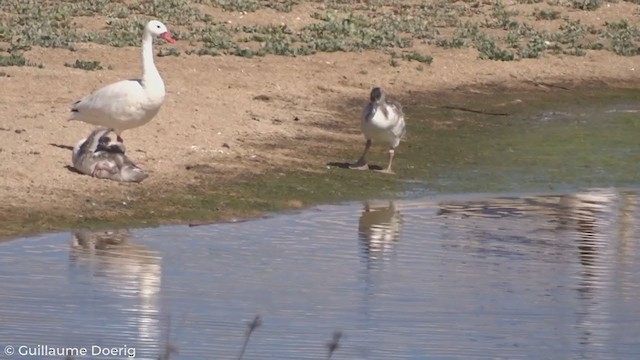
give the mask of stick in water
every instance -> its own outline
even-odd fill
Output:
[[[243,346],[238,358],[238,360],[242,359],[253,331],[259,327],[262,323],[260,316],[261,315],[256,315],[252,322],[248,323],[248,328],[245,334],[245,338]]]
[[[176,347],[172,345],[170,340],[171,322],[171,318],[170,315],[167,319],[167,330],[165,342],[165,347],[164,351],[158,358],[158,360],[170,360],[171,354],[176,353],[178,352]]]
[[[330,359],[335,351],[336,350],[338,349],[340,340],[342,336],[342,332],[340,331],[335,331],[333,334],[333,338],[331,342],[327,343],[326,345],[328,349],[328,354],[327,359]]]

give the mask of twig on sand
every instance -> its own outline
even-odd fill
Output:
[[[340,331],[335,331],[333,334],[333,340],[326,344],[328,351],[327,359],[330,359],[335,351],[338,349],[340,340],[342,336],[342,332]]]
[[[488,115],[499,116],[507,116],[511,115],[509,113],[501,112],[494,112],[481,110],[477,110],[464,107],[453,106],[445,105],[446,106],[441,106],[441,108],[448,109],[463,111]]]
[[[534,85],[535,86],[546,88],[558,88],[564,90],[571,90],[571,88],[562,85],[544,82],[534,80],[529,78],[525,76],[522,76],[526,82],[528,82]],[[517,76],[512,74],[511,77],[515,79],[519,79],[518,78]]]
[[[245,338],[243,346],[239,355],[238,360],[241,360],[243,357],[252,333],[256,329],[262,324],[262,319],[261,321],[260,315],[256,315],[253,320],[254,321],[250,322],[247,326],[248,326],[246,333],[245,331]]]

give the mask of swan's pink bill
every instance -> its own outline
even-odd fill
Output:
[[[159,35],[159,37],[160,37],[169,43],[173,44],[173,43],[177,42],[176,41],[171,35],[169,32],[165,32]]]

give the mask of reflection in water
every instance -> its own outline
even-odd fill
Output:
[[[558,246],[573,238],[580,268],[576,269],[578,306],[576,327],[580,332],[581,358],[599,358],[598,354],[606,354],[606,348],[620,332],[616,333],[612,325],[619,321],[611,316],[619,295],[629,291],[635,282],[627,276],[633,273],[625,270],[631,256],[637,230],[636,223],[637,195],[632,192],[622,192],[615,189],[589,189],[582,192],[566,195],[484,199],[480,201],[447,203],[440,203],[439,215],[459,221],[471,219],[475,224],[463,226],[468,230],[472,228],[476,238],[489,236],[492,240],[488,245],[495,246],[498,241],[529,242],[527,232],[532,231],[538,234],[541,230],[550,231],[549,240],[553,242],[545,245]],[[512,228],[525,237],[515,238],[510,234],[504,234]],[[551,249],[545,248],[545,256],[556,252]],[[517,226],[506,224],[517,218]],[[486,222],[477,219],[492,219]]]
[[[364,208],[360,217],[358,227],[358,232],[361,248],[368,265],[375,260],[381,261],[388,257],[393,248],[398,241],[402,224],[402,218],[401,213],[397,210],[394,202],[389,200],[388,204],[371,206],[370,202],[364,202]]]
[[[361,304],[362,308],[362,313],[365,319],[370,320],[371,316],[370,309],[370,299],[377,294],[376,287],[380,281],[377,277],[377,270],[382,272],[382,266],[384,262],[389,260],[394,248],[400,237],[402,222],[402,216],[400,212],[396,207],[394,200],[387,203],[372,204],[369,200],[363,204],[363,209],[358,222],[358,236],[361,253],[365,263],[364,278],[364,296]]]
[[[70,262],[71,266],[87,272],[97,284],[101,285],[103,289],[123,298],[133,298],[138,303],[132,307],[119,310],[135,324],[137,336],[130,340],[132,344],[137,344],[137,351],[136,358],[142,358],[141,352],[153,354],[157,354],[161,343],[161,333],[159,296],[161,277],[161,269],[160,258],[156,252],[144,246],[129,242],[129,230],[101,231],[91,231],[81,230],[73,233],[70,252]]]
[[[259,313],[264,322],[247,347],[246,358],[303,360],[326,357],[325,336],[338,329],[347,335],[334,356],[347,359],[509,358],[616,359],[640,357],[637,335],[640,331],[639,284],[640,265],[638,193],[613,189],[590,189],[572,194],[494,196],[463,194],[360,204],[331,205],[255,221],[188,228],[176,226],[113,232],[76,232],[69,247],[69,234],[52,234],[0,243],[0,338],[19,343],[66,345],[136,345],[136,359],[156,359],[165,342],[158,319],[166,320],[169,307],[175,311],[170,343],[179,350],[172,360],[230,359],[237,357],[245,330],[242,320]]]
[[[578,234],[576,241],[582,268],[579,272],[579,284],[577,288],[581,302],[577,327],[582,331],[581,344],[585,346],[585,353],[595,352],[614,335],[607,324],[611,324],[611,301],[616,295],[616,283],[623,283],[625,279],[616,279],[615,263],[625,258],[625,253],[631,243],[635,224],[634,214],[635,208],[635,198],[628,193],[621,193],[613,189],[593,189],[589,191],[563,196],[560,203],[560,208],[564,226]]]

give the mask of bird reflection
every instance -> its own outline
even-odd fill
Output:
[[[583,192],[564,196],[560,203],[563,215],[563,222],[566,227],[575,231],[581,269],[579,273],[578,297],[581,301],[577,327],[581,329],[580,344],[584,346],[586,352],[591,352],[613,337],[615,331],[605,324],[611,324],[610,314],[613,305],[611,301],[616,297],[615,292],[620,291],[620,286],[624,287],[625,279],[619,275],[626,273],[618,269],[623,267],[625,255],[631,242],[634,226],[635,199],[633,195],[612,189],[591,189]]]
[[[159,321],[159,295],[161,279],[161,268],[160,259],[157,252],[142,245],[136,244],[129,241],[129,230],[99,231],[80,230],[73,233],[70,251],[70,260],[71,266],[81,269],[81,274],[87,273],[99,287],[108,292],[104,296],[114,295],[121,299],[121,312],[126,314],[127,318],[132,318],[135,325],[134,334],[137,333],[137,338],[132,339],[132,344],[136,343],[142,347],[139,351],[157,353],[160,346],[162,336]],[[131,300],[126,299],[134,299],[134,306],[130,306]],[[140,353],[135,358],[143,358]]]
[[[617,207],[618,197],[616,192],[603,189],[593,189],[584,192],[562,196],[559,203],[561,222],[565,228],[573,229],[577,235],[576,240],[580,263],[583,267],[581,274],[582,278],[579,290],[584,298],[588,299],[592,298],[591,293],[601,285],[603,272],[606,271],[606,267],[598,266],[599,258],[605,255],[606,249],[615,239],[609,238],[610,234],[615,234],[615,217],[618,211]]]
[[[368,202],[364,202],[364,208],[360,217],[358,231],[360,244],[363,255],[368,264],[373,261],[385,259],[398,241],[402,224],[402,214],[397,210],[393,201],[389,201],[389,204],[373,206]]]
[[[71,247],[71,256],[74,261],[83,258],[92,257],[96,255],[96,252],[114,249],[117,251],[119,245],[124,245],[129,236],[128,230],[102,231],[93,231],[81,230],[73,233],[73,237]]]
[[[382,265],[388,259],[399,239],[402,222],[402,215],[397,209],[393,201],[383,204],[374,205],[367,201],[363,204],[364,208],[360,217],[358,227],[358,233],[359,245],[365,265],[362,275],[364,295],[361,303],[363,316],[366,320],[370,320],[372,316],[370,309],[371,305],[370,300],[377,294],[380,278],[376,276]]]

